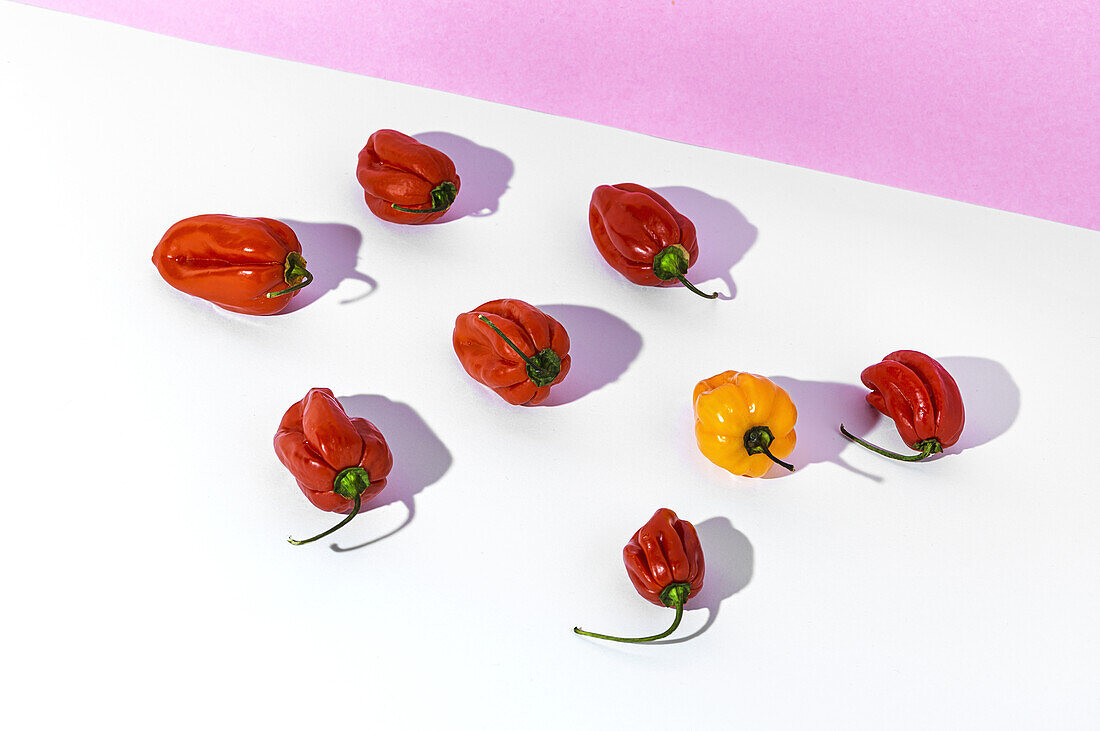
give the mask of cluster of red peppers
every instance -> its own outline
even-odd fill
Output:
[[[280,220],[201,214],[173,224],[155,247],[152,259],[162,277],[174,288],[233,312],[255,315],[278,314],[312,279],[296,234]],[[308,539],[289,539],[295,546],[313,542],[344,526],[384,489],[394,461],[383,434],[365,418],[348,415],[330,389],[314,388],[285,412],[274,438],[275,452],[309,501],[319,509],[347,515],[337,525]],[[517,299],[498,299],[456,317],[452,346],[464,371],[512,405],[535,406],[543,403],[570,371],[569,336],[562,324],[536,307]],[[785,461],[795,449],[797,410],[788,393],[769,378],[728,370],[698,383],[692,397],[697,447],[710,461],[736,475],[759,478],[776,466],[794,472],[795,466]],[[638,184],[623,183],[596,187],[589,206],[590,234],[601,257],[630,282],[646,286],[682,285],[708,300],[719,296],[700,291],[685,277],[700,255],[695,226],[659,194]],[[843,436],[877,453],[898,460],[919,461],[957,444],[965,420],[959,387],[942,365],[924,353],[899,349],[861,373],[870,405],[893,420],[905,444],[918,453],[905,456],[870,443],[839,426]],[[424,224],[438,220],[450,209],[461,187],[453,161],[443,153],[393,129],[373,133],[359,155],[356,176],[369,209],[378,219],[401,224]],[[625,638],[574,629],[577,634],[621,642],[649,642],[669,636],[680,624],[686,602],[700,593],[704,575],[703,552],[694,526],[664,507],[636,532],[622,551],[628,575],[636,590],[651,603],[676,610],[672,626],[649,637]]]
[[[163,278],[173,287],[234,312],[258,315],[274,314],[283,310],[293,296],[312,281],[296,235],[286,224],[268,218],[245,218],[209,213],[182,220],[167,230],[154,252],[153,261]],[[596,248],[608,264],[631,282],[647,286],[668,286],[680,283],[703,298],[715,299],[719,293],[705,294],[685,278],[689,269],[700,256],[694,224],[656,192],[635,183],[598,186],[593,193],[589,209],[590,230]],[[373,133],[360,153],[356,172],[368,209],[381,220],[403,224],[432,223],[446,214],[459,194],[461,182],[453,161],[444,153],[395,130],[383,129]]]

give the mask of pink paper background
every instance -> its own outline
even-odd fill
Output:
[[[973,2],[913,1],[669,0],[542,0],[387,2],[365,0],[29,0],[33,4],[113,21],[170,35],[486,99],[1088,227],[1100,230],[1100,3],[1090,0]]]

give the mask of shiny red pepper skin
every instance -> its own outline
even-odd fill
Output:
[[[517,299],[502,299],[489,302],[457,317],[453,334],[453,347],[463,367],[471,377],[490,388],[512,405],[536,406],[548,398],[552,386],[561,382],[568,373],[571,361],[568,351],[570,343],[566,330],[559,322],[532,305]],[[527,363],[490,325],[480,318],[485,318],[520,348],[526,357],[535,361],[535,368]]]
[[[638,530],[623,549],[623,558],[631,582],[642,597],[658,606],[672,606],[663,599],[664,591],[674,583],[690,584],[690,596],[696,596],[703,586],[705,568],[703,552],[695,528],[691,523],[679,519],[674,511],[663,508],[658,510],[650,520]]]
[[[266,218],[243,218],[219,214],[206,214],[181,220],[168,229],[154,250],[152,261],[166,282],[180,291],[207,300],[220,307],[235,312],[258,315],[273,314],[285,308],[300,289],[312,280],[301,254],[302,248],[293,231],[283,222]]]
[[[861,380],[872,391],[865,397],[869,404],[893,420],[904,442],[920,454],[903,455],[885,449],[853,435],[841,423],[840,431],[847,438],[881,455],[897,460],[915,462],[920,461],[957,443],[963,429],[965,417],[961,394],[955,381],[942,365],[925,354],[909,350],[900,350],[889,354],[882,361],[867,368],[861,373]]]
[[[649,286],[673,286],[679,281],[705,297],[712,298],[718,295],[704,295],[682,277],[699,257],[695,225],[679,212],[665,199],[654,191],[633,183],[597,186],[592,195],[589,213],[590,231],[597,249],[610,266],[634,283]]]
[[[861,373],[861,381],[872,391],[865,397],[869,404],[894,421],[903,440],[910,448],[920,450],[920,445],[928,440],[936,440],[942,449],[952,446],[960,439],[965,417],[961,394],[955,380],[937,361],[922,353],[910,350],[899,350],[889,354],[882,361],[867,368]]]
[[[331,390],[326,388],[312,388],[302,400],[292,405],[283,416],[274,439],[275,452],[280,460],[295,478],[302,492],[314,506],[329,512],[346,513],[353,509],[354,499],[336,493],[337,477],[350,469],[359,468],[365,471],[369,484],[359,493],[360,501],[365,502],[376,496],[385,488],[388,474],[392,468],[392,456],[384,437],[375,426],[365,419],[357,417],[349,418]]]
[[[435,221],[446,213],[459,191],[460,180],[452,160],[442,152],[417,141],[412,137],[393,130],[383,129],[372,134],[358,157],[357,178],[364,190],[367,205],[376,216],[387,221],[406,224],[421,224]],[[417,209],[411,212],[400,208]]]

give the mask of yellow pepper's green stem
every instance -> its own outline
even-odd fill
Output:
[[[770,452],[769,447],[774,438],[769,428],[765,426],[757,426],[746,432],[744,436],[744,443],[746,450],[750,455],[763,453],[765,455],[775,463],[791,471],[795,471],[795,467],[788,463],[782,461],[777,458]]]

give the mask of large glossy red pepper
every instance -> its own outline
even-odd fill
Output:
[[[460,180],[452,160],[442,152],[419,142],[412,137],[393,130],[383,129],[372,134],[358,157],[357,178],[364,190],[366,203],[372,212],[381,219],[395,223],[414,224],[428,223],[442,217],[459,194]]]
[[[152,261],[166,282],[178,290],[202,298],[230,311],[259,315],[276,313],[285,308],[298,291],[309,284],[314,277],[306,270],[301,246],[293,231],[283,222],[266,218],[243,218],[219,214],[206,214],[181,220],[168,229],[154,250]]]
[[[589,216],[591,234],[598,250],[609,265],[636,284],[651,286],[672,286],[678,281],[695,293],[710,299],[716,298],[718,293],[704,294],[685,278],[687,271],[697,260],[699,253],[694,224],[654,191],[632,182],[613,185],[602,185],[596,188],[591,198]]]
[[[841,425],[841,431],[847,438],[884,456],[906,461],[919,461],[957,443],[964,425],[964,409],[961,394],[955,381],[942,365],[925,354],[910,350],[900,350],[889,354],[882,361],[867,368],[861,373],[861,380],[871,391],[866,397],[869,404],[893,420],[904,442],[911,448],[921,453],[914,455],[901,455],[884,449],[852,435]]]
[[[601,639],[634,643],[654,641],[670,635],[681,622],[684,605],[689,597],[696,596],[702,588],[705,570],[704,557],[696,530],[691,523],[679,519],[674,511],[664,508],[658,510],[650,520],[638,530],[623,549],[623,558],[630,580],[640,595],[655,605],[676,609],[676,615],[670,628],[660,634],[638,638],[625,638],[589,632],[575,626],[574,633]]]
[[[299,486],[311,503],[322,510],[348,514],[346,518],[334,527],[309,539],[300,540],[288,539],[292,544],[298,545],[311,542],[330,534],[349,522],[359,511],[362,503],[370,500],[384,489],[392,464],[392,456],[384,437],[372,423],[360,417],[349,418],[331,390],[326,388],[312,388],[303,399],[290,407],[282,419],[274,439],[275,452],[280,460],[296,479]]]
[[[570,343],[566,330],[559,322],[532,305],[517,299],[502,299],[489,302],[457,317],[453,334],[453,345],[460,362],[471,377],[492,389],[505,400],[514,405],[535,406],[546,400],[552,386],[562,381],[568,373],[571,361],[568,351]]]

